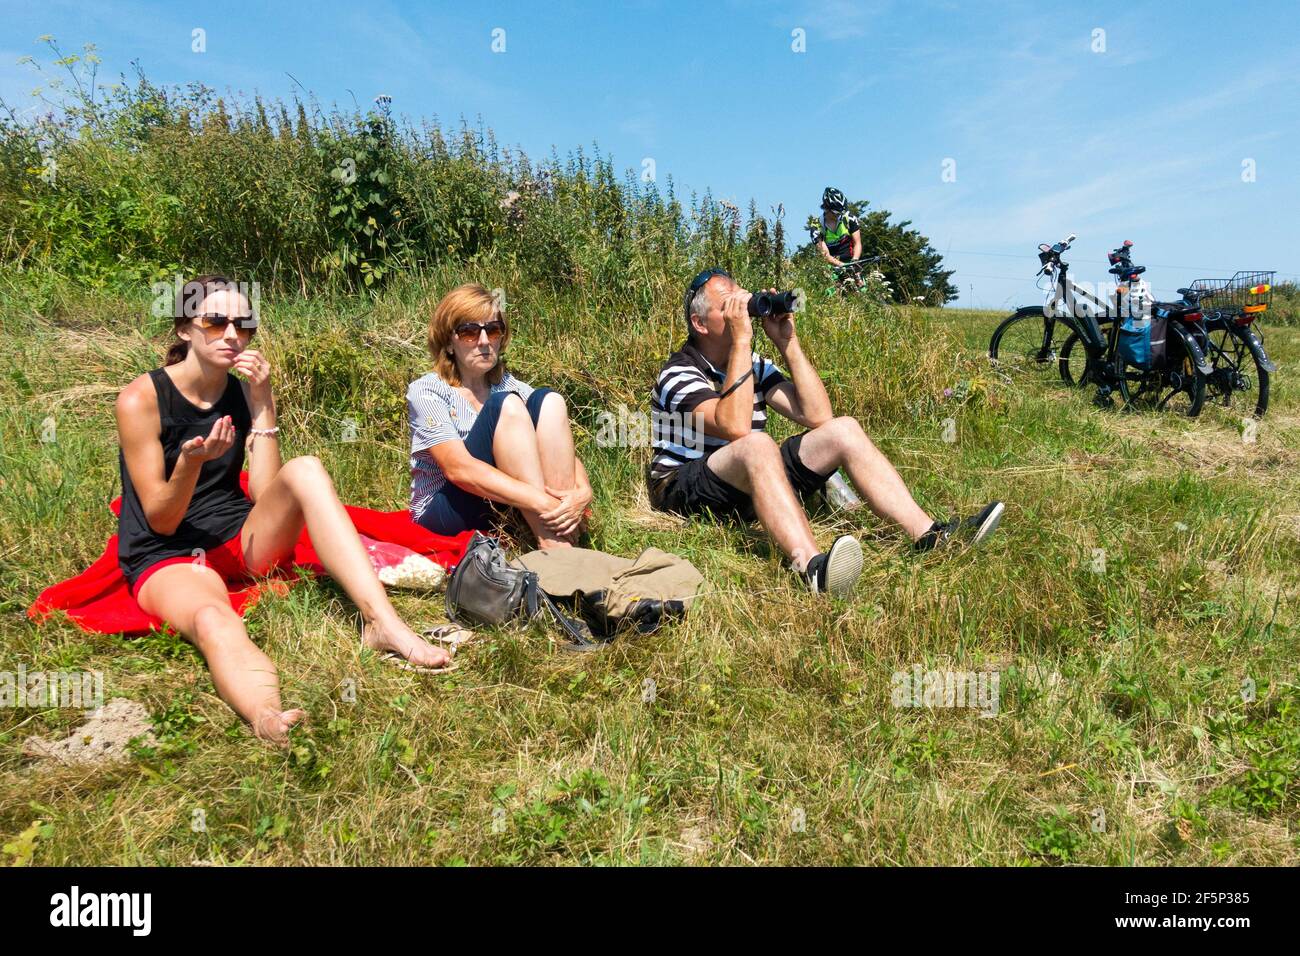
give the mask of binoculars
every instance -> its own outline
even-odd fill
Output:
[[[795,312],[801,309],[803,303],[800,295],[794,291],[775,292],[756,292],[752,294],[747,306],[748,314],[754,318],[764,318],[773,314],[782,314]]]

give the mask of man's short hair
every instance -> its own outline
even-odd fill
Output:
[[[689,286],[684,296],[684,317],[687,327],[688,337],[693,338],[695,332],[691,320],[693,316],[704,318],[707,314],[712,304],[711,300],[706,298],[701,302],[702,297],[706,296],[708,282],[720,275],[731,280],[730,274],[726,270],[717,268],[702,271],[691,283],[692,288],[699,282],[701,277],[708,274],[703,283],[696,287],[694,293]]]
[[[693,336],[695,331],[691,321],[692,317],[706,318],[712,306],[706,284],[698,290],[692,299],[687,317],[687,334]]]

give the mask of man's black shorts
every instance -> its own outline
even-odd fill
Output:
[[[748,521],[755,517],[750,496],[725,482],[706,466],[711,454],[687,462],[676,468],[672,476],[658,482],[650,481],[650,501],[655,509],[688,516],[708,511],[719,517],[732,516]],[[799,458],[799,449],[806,432],[787,439],[779,446],[787,477],[795,491],[804,499],[822,489],[831,475],[820,475],[806,466]]]

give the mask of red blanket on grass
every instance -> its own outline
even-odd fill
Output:
[[[62,610],[84,631],[111,634],[139,634],[163,627],[162,620],[146,613],[131,595],[118,563],[118,537],[110,536],[100,557],[83,573],[45,589],[26,612],[33,621],[43,620],[55,611]],[[388,512],[350,506],[345,507],[358,533],[377,540],[397,544],[427,556],[447,568],[458,562],[471,535],[468,531],[452,538],[435,534],[414,523],[407,510]],[[268,587],[281,594],[297,576],[286,569],[274,572],[262,583],[228,586],[231,605],[240,614],[254,605]],[[325,572],[304,528],[295,547],[292,563],[318,574]],[[110,507],[114,514],[120,513],[121,497],[112,500]],[[248,473],[242,472],[239,480],[247,496]]]

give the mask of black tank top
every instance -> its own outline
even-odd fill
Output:
[[[203,463],[185,516],[172,534],[160,535],[150,527],[128,471],[123,452],[118,451],[122,489],[118,551],[120,567],[131,586],[146,568],[165,558],[191,555],[195,549],[212,549],[238,534],[252,505],[240,487],[239,478],[245,455],[245,443],[252,419],[238,379],[228,373],[226,391],[208,411],[196,407],[182,395],[163,368],[148,372],[157,393],[166,478],[170,479],[184,442],[196,436],[207,436],[217,419],[230,414],[237,435],[231,448],[221,457]]]

